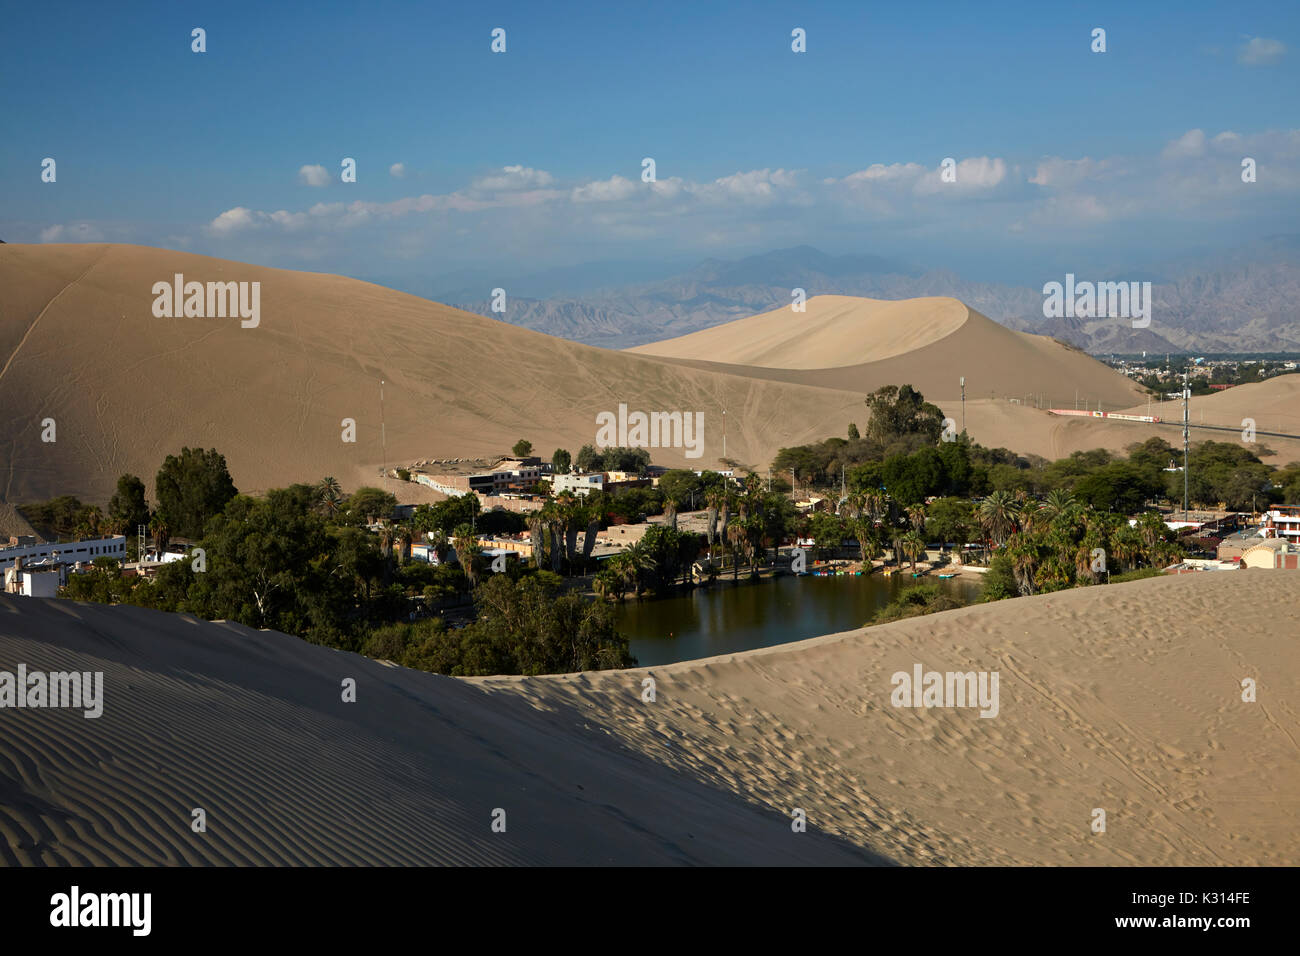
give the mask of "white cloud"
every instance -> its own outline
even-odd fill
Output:
[[[101,230],[87,223],[77,223],[75,224],[57,224],[44,229],[40,234],[40,240],[44,243],[78,243],[103,241],[104,235]]]
[[[864,185],[880,182],[891,182],[903,180],[913,182],[926,172],[926,167],[915,163],[898,163],[886,165],[876,163],[865,169],[852,173],[838,181],[850,185]],[[828,180],[827,183],[833,183],[837,180]]]
[[[554,180],[551,174],[545,171],[519,165],[504,166],[500,171],[477,179],[471,185],[471,189],[479,191],[502,191],[532,189],[547,187],[553,184]]]
[[[406,169],[404,163],[398,162],[391,165],[389,171],[391,176],[394,178],[400,179],[405,177]]]
[[[1192,129],[1167,145],[1162,152],[1162,156],[1167,159],[1173,159],[1202,156],[1205,151],[1206,138],[1204,131],[1200,129]]]
[[[915,180],[914,191],[919,195],[957,194],[961,195],[980,190],[988,190],[998,186],[1005,180],[1007,173],[1007,164],[1001,157],[986,157],[964,158],[956,163],[954,181],[944,183],[941,166],[929,170]]]
[[[437,195],[412,195],[385,202],[365,201],[316,203],[298,210],[259,211],[240,206],[224,211],[207,225],[210,237],[249,236],[249,242],[301,257],[339,255],[364,243],[408,258],[422,237],[429,249],[459,254],[519,255],[564,244],[671,242],[698,248],[712,240],[758,245],[770,234],[814,243],[831,234],[855,234],[878,225],[903,238],[985,232],[1032,242],[1050,237],[1064,226],[1111,228],[1113,224],[1214,222],[1257,215],[1261,205],[1300,198],[1300,130],[1272,130],[1254,133],[1192,129],[1142,154],[1104,156],[1047,156],[1022,165],[1013,158],[974,156],[958,161],[956,183],[942,183],[938,163],[878,163],[843,176],[812,180],[799,170],[768,167],[737,171],[701,182],[672,176],[649,184],[621,175],[562,184],[549,172],[520,164],[487,172],[461,189]],[[1246,155],[1259,162],[1259,182],[1243,188],[1239,164]],[[971,214],[969,203],[980,203],[980,213]]]
[[[610,202],[628,199],[638,191],[636,183],[619,175],[612,175],[609,180],[591,182],[573,189],[570,194],[572,202]]]
[[[1251,37],[1238,47],[1238,62],[1244,65],[1253,66],[1268,65],[1276,62],[1282,58],[1287,48],[1282,42],[1273,39],[1258,37]]]
[[[1113,165],[1107,160],[1094,160],[1088,157],[1077,159],[1066,159],[1059,157],[1048,157],[1039,162],[1034,174],[1027,181],[1035,185],[1060,188],[1067,188],[1103,175]]]
[[[796,173],[782,169],[772,170],[765,168],[760,170],[739,171],[729,176],[721,177],[709,183],[692,185],[686,188],[692,194],[708,201],[723,202],[730,200],[739,200],[743,202],[764,202],[776,198],[779,190],[796,187]]]
[[[299,169],[298,174],[300,182],[311,187],[325,187],[329,182],[329,174],[322,165],[304,165]]]
[[[220,214],[211,221],[207,227],[210,232],[219,236],[230,235],[250,228],[256,224],[256,214],[251,210],[245,207],[235,207]]]

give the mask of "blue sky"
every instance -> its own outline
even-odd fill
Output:
[[[1300,207],[1300,4],[1292,3],[692,3],[618,4],[250,3],[6,4],[0,47],[0,237],[10,241],[118,241],[170,247],[271,265],[360,275],[429,276],[469,268],[515,274],[594,260],[733,256],[808,242],[829,252],[873,253],[990,280],[1034,283],[1040,270],[1114,269],[1294,229]],[[934,189],[944,157],[957,159],[957,183]],[[1259,180],[1240,183],[1241,157],[1257,159]],[[357,159],[357,183],[339,182],[341,158]],[[207,53],[191,53],[191,28],[207,30]],[[641,183],[641,159],[655,158],[658,183]],[[40,182],[42,158],[57,160],[57,183]],[[494,27],[506,29],[506,53],[489,51]],[[807,31],[807,53],[790,51],[795,26]],[[1090,51],[1093,28],[1106,29],[1107,52]]]

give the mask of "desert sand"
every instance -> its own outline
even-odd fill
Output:
[[[958,300],[944,296],[891,301],[839,295],[819,295],[807,300],[803,313],[787,307],[721,324],[695,333],[628,349],[632,353],[696,359],[707,356],[716,362],[781,369],[824,369],[878,361],[911,352],[954,333],[969,319],[969,310]]]
[[[1161,424],[1051,415],[1047,410],[1005,401],[967,398],[965,415],[969,433],[987,447],[1003,447],[1055,460],[1082,449],[1104,448],[1121,455],[1128,446],[1158,436],[1181,450],[1181,404],[1177,401],[1144,403],[1112,411],[1161,417]],[[1191,428],[1191,442],[1212,441],[1238,444],[1243,442],[1243,420],[1254,419],[1256,431],[1300,436],[1300,375],[1283,375],[1255,384],[1244,385],[1206,396],[1191,397],[1188,417],[1193,426],[1214,425],[1222,429]],[[1258,433],[1251,449],[1267,463],[1280,466],[1300,461],[1300,440]],[[943,410],[960,422],[960,402],[942,401]],[[1072,401],[1056,407],[1074,408]]]
[[[259,267],[167,250],[121,245],[0,245],[0,449],[0,502],[17,503],[71,493],[104,505],[122,472],[139,474],[150,488],[162,458],[187,446],[217,447],[226,456],[237,486],[248,493],[333,474],[349,489],[374,481],[380,468],[434,457],[490,457],[526,437],[542,455],[596,441],[596,414],[626,403],[631,410],[704,412],[704,444],[699,458],[687,458],[683,448],[651,449],[657,464],[718,468],[726,408],[726,456],[763,472],[780,448],[845,433],[849,422],[865,423],[864,394],[882,385],[911,383],[958,421],[959,376],[966,376],[969,431],[980,442],[1027,451],[1088,447],[1117,433],[1006,409],[1008,398],[1038,392],[1058,403],[1073,403],[1075,393],[1114,410],[1143,401],[1129,380],[1082,353],[1045,338],[1010,331],[951,298],[888,301],[816,296],[796,323],[785,309],[631,352],[590,348],[349,278]],[[156,318],[152,286],[179,273],[188,281],[262,282],[258,327],[244,329],[237,318]],[[1001,405],[986,436],[970,409],[981,400]],[[41,441],[45,418],[56,420],[57,441]],[[356,420],[356,442],[343,442],[343,419]],[[687,358],[649,354],[667,345]]]
[[[597,438],[596,413],[626,402],[631,410],[703,411],[706,436],[700,459],[685,458],[685,448],[653,449],[658,463],[715,467],[722,452],[721,409],[728,409],[727,454],[763,468],[782,445],[821,439],[830,421],[840,430],[862,410],[862,395],[665,365],[657,360],[579,345],[352,279],[264,268],[178,252],[122,245],[0,245],[0,437],[8,465],[0,473],[0,500],[17,503],[62,493],[107,500],[119,475],[129,470],[151,482],[164,457],[186,446],[216,447],[226,456],[238,488],[252,492],[333,474],[349,488],[372,479],[380,466],[434,457],[490,457],[525,437],[547,458],[557,446],[573,451]],[[189,281],[261,281],[261,319],[257,328],[242,328],[238,319],[154,318],[152,285],[177,273]],[[49,416],[57,422],[57,442],[41,442],[42,421]],[[356,420],[356,443],[342,442],[344,418]],[[381,423],[380,380],[386,380]]]
[[[983,398],[1007,399],[1042,394],[1073,408],[1074,395],[1113,410],[1145,400],[1143,393],[1129,379],[1080,351],[1050,338],[1012,331],[952,298],[936,297],[896,301],[820,295],[807,301],[808,313],[799,314],[785,308],[671,340],[636,347],[634,354],[653,355],[694,368],[725,372],[743,368],[745,375],[775,381],[857,391],[865,394],[884,385],[912,384],[930,400],[940,404],[961,400],[960,378],[965,377],[967,401]]]
[[[95,721],[69,711],[0,711],[0,828],[6,863],[896,863],[912,865],[1295,865],[1300,859],[1295,819],[1300,803],[1300,668],[1292,643],[1300,628],[1300,573],[1245,571],[1154,579],[1006,601],[750,652],[657,668],[536,678],[454,679],[412,672],[267,632],[129,608],[0,597],[0,657],[8,668],[104,670],[104,714]],[[893,708],[890,675],[919,663],[927,670],[999,672],[999,714],[982,719],[974,708]],[[357,703],[340,702],[340,680],[357,679]],[[207,810],[207,833],[188,829],[194,807]],[[506,809],[507,833],[490,832],[492,809]],[[1258,701],[1241,701],[1242,678],[1258,681]],[[792,809],[807,813],[808,833],[791,832]],[[640,699],[646,676],[657,682],[655,703]],[[1091,832],[1096,807],[1107,811],[1105,833]]]

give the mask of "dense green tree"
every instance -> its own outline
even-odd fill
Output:
[[[660,476],[657,487],[666,500],[670,498],[679,503],[679,507],[683,506],[689,508],[693,498],[697,505],[703,504],[706,484],[703,478],[692,471],[681,469],[671,469]]]
[[[116,490],[109,503],[108,515],[113,529],[118,533],[133,535],[140,525],[149,525],[149,511],[145,498],[145,484],[139,477],[131,474],[123,474],[117,481]]]
[[[519,439],[512,447],[512,454],[517,458],[525,458],[532,455],[532,443],[524,439]]]
[[[59,536],[72,535],[77,526],[83,521],[87,506],[75,496],[65,495],[45,501],[21,505],[19,509],[28,522],[37,530],[48,536]]]
[[[979,533],[978,524],[974,516],[974,504],[970,500],[954,497],[942,497],[933,501],[927,508],[928,514],[926,522],[927,537],[942,544],[955,544],[959,550],[966,544],[977,540]]]
[[[909,385],[897,386],[889,385],[876,390],[865,400],[871,414],[867,429],[868,437],[884,444],[918,435],[927,443],[933,444],[938,441],[943,428],[944,413],[936,406],[925,401],[921,393]]]
[[[1140,469],[1125,462],[1111,462],[1076,480],[1073,484],[1073,493],[1075,498],[1099,511],[1110,511],[1126,514],[1141,510],[1149,498],[1156,497],[1162,489]]]
[[[449,535],[459,525],[468,524],[478,529],[478,522],[481,514],[479,498],[476,494],[470,493],[451,497],[433,504],[420,504],[415,510],[412,521],[414,527],[419,533],[439,531]],[[521,530],[518,526],[499,524],[479,529],[484,531]]]
[[[349,590],[339,576],[332,575],[332,541],[321,518],[315,513],[313,488],[304,484],[285,489],[272,489],[264,499],[237,495],[221,514],[212,518],[201,544],[206,553],[206,572],[191,571],[194,579],[188,589],[187,604],[210,619],[226,618],[253,626],[304,634],[316,625],[325,625],[344,616]]]
[[[358,523],[368,523],[375,520],[391,518],[397,503],[396,497],[390,493],[374,487],[363,486],[352,494],[344,507],[352,520]]]
[[[543,573],[511,581],[503,575],[494,575],[479,588],[475,598],[478,620],[464,629],[462,639],[479,648],[479,654],[464,655],[449,671],[455,674],[514,673],[529,675],[572,672],[636,666],[628,650],[628,638],[617,631],[613,609],[602,602],[589,602],[576,594],[563,592],[558,579]]]
[[[179,456],[168,455],[155,478],[155,501],[172,534],[195,539],[203,535],[207,521],[220,513],[227,503],[238,493],[227,468],[225,458],[216,450],[184,447]]]
[[[566,474],[570,473],[572,465],[572,455],[566,450],[558,447],[553,454],[551,459],[552,469],[555,474]]]
[[[577,473],[589,473],[601,470],[602,464],[602,455],[593,444],[585,444],[580,449],[574,462]]]

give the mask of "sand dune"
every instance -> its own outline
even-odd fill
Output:
[[[116,245],[0,246],[0,446],[6,458],[0,476],[0,500],[15,502],[66,492],[107,499],[119,474],[131,470],[150,482],[164,456],[186,445],[215,446],[226,455],[237,485],[248,492],[332,474],[351,487],[373,477],[380,465],[433,457],[474,457],[505,453],[518,438],[528,438],[542,454],[595,441],[597,412],[627,403],[631,409],[703,411],[706,436],[700,458],[687,459],[684,449],[654,449],[660,463],[716,466],[721,452],[721,409],[728,409],[727,454],[763,468],[782,445],[819,439],[832,421],[839,432],[861,406],[861,395],[664,365],[658,360],[581,346],[353,279],[256,267],[166,250]],[[194,281],[261,281],[261,320],[257,328],[242,328],[236,319],[154,318],[152,285],[179,273]],[[57,422],[57,442],[41,442],[41,422],[48,416]],[[357,421],[356,443],[342,442],[342,419]],[[386,379],[381,430],[380,379]]]
[[[0,655],[8,669],[104,671],[104,714],[93,721],[67,710],[0,710],[0,850],[9,864],[795,863],[1218,865],[1296,864],[1300,668],[1290,645],[1300,626],[1300,573],[1253,571],[1149,580],[985,605],[780,647],[659,668],[539,678],[452,679],[403,670],[268,632],[137,609],[0,597]],[[890,675],[917,663],[934,670],[998,670],[999,714],[983,719],[973,710],[892,708]],[[1258,680],[1258,702],[1239,699],[1244,676]],[[340,702],[340,681],[357,680],[357,703]],[[809,833],[792,833],[790,812],[806,811]],[[654,704],[639,697],[647,673],[658,681]],[[494,808],[506,809],[507,833],[489,830]],[[1094,807],[1107,812],[1106,833],[1090,832]],[[206,810],[207,833],[189,829],[195,807]]]
[[[1144,395],[1130,380],[1082,352],[1045,337],[1012,331],[951,298],[926,298],[894,302],[838,296],[819,296],[809,300],[807,314],[797,314],[786,308],[677,338],[628,350],[636,354],[656,356],[697,369],[724,372],[743,366],[744,374],[766,380],[867,392],[888,384],[911,383],[933,402],[961,399],[960,377],[966,377],[966,398],[1020,398],[1037,393],[1072,408],[1075,396],[1113,409],[1137,403]]]
[[[860,864],[881,861],[841,839],[818,834],[793,835],[783,817],[626,750],[588,724],[585,713],[559,710],[544,718],[520,699],[488,694],[472,683],[388,666],[272,632],[137,609],[0,596],[0,653],[6,669],[104,671],[103,714],[93,720],[71,710],[0,710],[0,862],[10,865],[152,865],[681,864],[685,863]],[[357,680],[356,703],[342,703],[340,686],[347,676]],[[192,810],[205,810],[207,832],[192,832]],[[492,814],[504,809],[506,832],[491,832]]]
[[[937,297],[892,301],[837,295],[821,295],[808,299],[801,314],[788,307],[726,323],[691,334],[629,349],[633,352],[680,358],[704,358],[730,364],[789,369],[820,369],[866,363],[905,354],[952,334],[968,320],[969,310],[955,298]]]
[[[1031,406],[984,398],[966,402],[966,426],[974,439],[989,447],[1004,447],[1053,459],[1066,456],[1076,451],[1102,447],[1121,454],[1130,445],[1156,436],[1181,449],[1181,403],[1177,401],[1144,403],[1115,411],[1161,417],[1162,425],[1053,415]],[[1283,375],[1264,382],[1237,387],[1207,396],[1192,396],[1189,409],[1190,423],[1220,426],[1225,430],[1194,427],[1191,431],[1191,442],[1210,441],[1241,443],[1244,418],[1254,418],[1256,431],[1300,436],[1300,375]],[[1300,440],[1259,434],[1253,449],[1265,462],[1278,466],[1300,461]],[[960,418],[960,403],[943,401],[940,406],[956,420]],[[1063,407],[1074,408],[1069,401]]]
[[[628,352],[593,349],[349,278],[258,267],[166,250],[117,245],[4,245],[0,253],[0,502],[16,503],[66,493],[105,503],[119,474],[130,471],[151,481],[163,458],[186,445],[216,447],[225,454],[238,487],[251,492],[332,474],[350,488],[375,480],[379,467],[435,457],[483,457],[504,453],[518,438],[528,438],[542,455],[596,441],[596,414],[626,403],[631,410],[704,412],[704,440],[699,457],[687,458],[685,448],[652,449],[656,462],[672,466],[717,467],[722,454],[722,409],[727,411],[726,455],[762,471],[781,448],[844,433],[849,422],[865,423],[864,394],[883,385],[911,383],[960,422],[959,377],[966,376],[967,428],[981,443],[1052,456],[1098,446],[1118,448],[1146,436],[1108,424],[1062,420],[1008,403],[1010,398],[1072,408],[1077,398],[1114,410],[1145,401],[1131,382],[1093,359],[1052,340],[1011,331],[949,298],[889,302],[825,296],[809,300],[810,329],[781,310]],[[180,272],[188,280],[262,282],[260,325],[242,329],[238,319],[154,318],[152,286]],[[1205,399],[1209,415],[1238,420],[1253,409],[1259,422],[1294,422],[1295,387],[1280,379]],[[343,419],[356,420],[356,442],[343,442]],[[1269,440],[1284,462],[1298,457],[1287,444]],[[41,441],[47,417],[56,421],[56,442]],[[381,416],[379,380],[386,380]]]
[[[779,647],[646,670],[527,680],[497,677],[484,682],[507,698],[521,693],[542,709],[579,710],[614,738],[664,763],[775,810],[806,809],[809,821],[906,864],[1185,865],[1294,865],[1300,858],[1300,837],[1293,823],[1300,806],[1300,667],[1292,643],[1300,628],[1300,573],[1247,571],[1154,579],[1000,602]],[[891,675],[917,664],[939,671],[999,671],[1000,711],[986,720],[970,709],[896,709],[890,705]],[[644,672],[657,679],[657,704],[642,705],[624,689]],[[1258,702],[1241,702],[1241,680],[1258,681]],[[1107,811],[1106,833],[1090,832],[1094,807]]]

